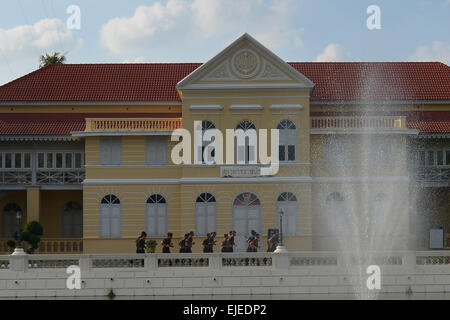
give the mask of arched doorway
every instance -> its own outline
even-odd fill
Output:
[[[62,214],[62,238],[83,238],[83,215],[82,206],[79,202],[71,201],[66,203],[63,207]]]
[[[247,241],[246,241],[251,234],[251,230],[255,230],[256,232],[261,234],[262,226],[262,208],[260,200],[256,194],[249,192],[245,192],[238,195],[233,201],[232,218],[232,224],[233,228],[236,232],[235,242],[237,246],[233,250],[240,252],[246,251],[247,247]]]

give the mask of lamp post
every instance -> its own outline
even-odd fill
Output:
[[[282,208],[280,208],[278,212],[278,213],[280,217],[280,233],[279,237],[280,241],[275,251],[273,252],[278,253],[286,253],[287,251],[286,247],[283,245],[283,241],[282,224],[282,220],[284,213],[284,212]]]
[[[21,245],[22,240],[21,237],[21,226],[22,212],[17,210],[16,217],[18,221],[18,228],[16,242],[17,240],[17,245],[13,253],[13,255],[21,255],[25,254],[25,253]]]

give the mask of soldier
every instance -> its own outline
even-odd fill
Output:
[[[277,229],[274,234],[269,238],[267,242],[268,242],[268,247],[267,252],[273,252],[275,251],[277,246],[278,246],[279,240],[279,232]]]
[[[256,232],[253,230],[251,230],[251,235],[247,240],[248,247],[247,248],[247,252],[255,252],[252,250],[254,250],[253,246],[254,240],[256,236]]]
[[[192,231],[190,231],[186,240],[186,253],[192,253],[192,247],[195,243],[193,241],[194,232]]]
[[[162,249],[162,253],[170,253],[170,248],[173,247],[172,240],[173,233],[168,233],[167,237],[165,238],[161,241]]]
[[[236,232],[232,230],[232,231],[229,232],[229,242],[230,244],[228,253],[229,252],[233,252],[233,247],[236,246],[234,239],[235,239],[236,233]]]
[[[145,253],[146,243],[146,236],[147,236],[146,232],[142,231],[141,235],[137,238],[136,243],[136,253]]]
[[[229,235],[225,233],[224,236],[224,240],[222,242],[222,252],[230,252],[229,250],[230,244],[229,239]]]
[[[212,249],[211,244],[211,233],[208,233],[206,239],[204,239],[202,243],[203,247],[203,252],[206,253],[212,252],[213,251],[209,251]]]
[[[259,243],[260,235],[257,233],[255,233],[255,235],[252,241],[249,242],[249,246],[251,249],[250,253],[251,252],[257,252],[259,247]]]
[[[216,234],[216,232],[212,232],[211,234],[210,241],[210,245],[209,249],[210,251],[208,252],[213,253],[213,248],[216,244],[217,241],[215,240]]]
[[[186,242],[188,238],[189,234],[187,234],[189,233],[185,234],[183,239],[179,241],[180,251],[178,252],[183,253],[187,252],[186,250],[187,244]]]

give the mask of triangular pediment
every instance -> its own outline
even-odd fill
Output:
[[[177,88],[182,91],[192,89],[239,89],[246,88],[250,89],[285,88],[314,88],[314,83],[280,58],[249,35],[245,33],[226,48],[214,57],[187,76],[177,84]]]

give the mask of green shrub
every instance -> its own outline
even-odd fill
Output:
[[[27,242],[29,246],[26,250],[27,253],[32,254],[38,247],[40,242],[40,238],[43,234],[43,228],[41,224],[36,221],[32,221],[26,224],[21,236],[22,240]]]

